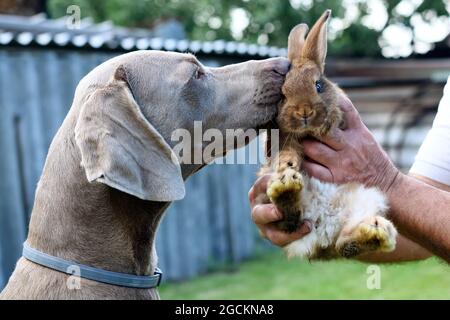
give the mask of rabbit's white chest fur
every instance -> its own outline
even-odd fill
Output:
[[[330,183],[322,182],[303,173],[303,188],[301,192],[301,199],[303,210],[303,219],[309,219],[312,223],[312,229],[310,233],[301,239],[293,242],[283,248],[289,257],[298,256],[304,258],[331,258],[339,255],[335,247],[338,238],[344,228],[350,230],[355,227],[367,218],[378,216],[385,216],[387,209],[386,200],[383,194],[377,188],[367,188],[360,184],[352,183],[338,186]]]

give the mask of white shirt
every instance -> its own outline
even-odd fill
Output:
[[[444,90],[444,94],[439,104],[438,111],[433,123],[432,127],[428,133],[417,154],[413,165],[411,168],[410,172],[423,176],[447,185],[450,185],[450,75]]]

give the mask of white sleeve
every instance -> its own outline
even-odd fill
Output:
[[[438,111],[433,123],[432,127],[428,133],[417,154],[413,165],[409,172],[418,174],[447,185],[450,185],[450,75],[444,90],[444,94],[439,104]]]

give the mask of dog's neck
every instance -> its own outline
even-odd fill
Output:
[[[76,119],[69,114],[51,144],[42,175],[37,188],[27,241],[29,245],[43,252],[74,262],[112,271],[143,275],[152,274],[157,264],[157,257],[154,244],[157,228],[163,213],[170,203],[145,201],[97,182],[89,183],[81,163],[81,156],[73,137],[63,132],[73,132]],[[181,165],[184,180],[203,167],[203,165]]]
[[[72,138],[57,135],[52,143],[36,193],[27,242],[33,247],[44,252],[70,261],[112,271],[143,275],[152,274],[158,262],[154,245],[157,227],[164,211],[170,203],[144,201],[98,182],[88,183],[84,169],[80,166],[80,157],[76,146]]]

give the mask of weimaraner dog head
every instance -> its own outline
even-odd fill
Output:
[[[275,116],[281,95],[281,87],[290,65],[287,59],[276,58],[259,61],[251,61],[219,68],[204,67],[193,55],[153,51],[143,51],[120,56],[106,62],[95,69],[82,80],[77,89],[74,106],[78,113],[75,129],[75,141],[81,153],[81,163],[89,181],[98,181],[144,200],[159,201],[172,201],[181,199],[185,195],[182,168],[173,153],[171,137],[173,131],[182,128],[190,132],[194,131],[194,121],[201,121],[204,129],[215,128],[224,133],[226,129],[245,129],[261,127]]]

